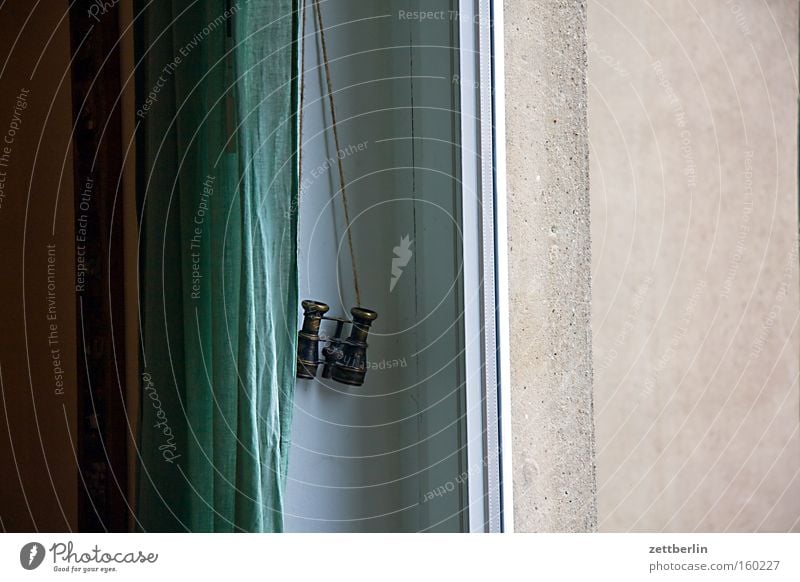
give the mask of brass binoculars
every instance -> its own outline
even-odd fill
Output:
[[[302,302],[304,313],[303,328],[298,333],[297,360],[297,379],[312,379],[316,377],[319,365],[324,364],[322,376],[347,385],[356,386],[363,385],[367,369],[367,339],[370,327],[377,316],[376,312],[358,307],[351,309],[352,320],[325,316],[329,310],[329,306],[321,302],[306,300]],[[333,337],[320,336],[320,328],[323,320],[336,321],[336,330]],[[341,338],[345,324],[352,324],[350,335],[346,338]],[[321,342],[328,342],[322,350],[323,361],[321,360],[319,346]]]

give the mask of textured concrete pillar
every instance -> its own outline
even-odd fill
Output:
[[[507,119],[512,385],[512,415],[515,529],[519,531],[593,531],[597,523],[592,398],[590,247],[588,172],[586,9],[585,2],[546,0],[516,0],[505,2],[506,99]]]

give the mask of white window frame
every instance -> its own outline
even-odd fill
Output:
[[[502,2],[490,0],[459,0],[461,148],[464,236],[465,357],[467,364],[466,393],[469,532],[513,532],[513,503],[511,458],[509,325],[505,139],[503,21]],[[480,301],[472,301],[470,290],[480,289]],[[481,362],[479,367],[469,362]]]

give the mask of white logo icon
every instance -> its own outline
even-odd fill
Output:
[[[395,256],[392,260],[392,275],[390,283],[390,293],[392,292],[403,273],[403,268],[407,266],[413,255],[413,253],[410,248],[413,241],[411,241],[409,235],[406,235],[401,238],[399,246],[394,247],[393,249]]]
[[[42,544],[35,542],[31,542],[24,545],[20,553],[20,562],[23,568],[27,570],[32,570],[38,567],[43,561],[45,557],[45,550]]]

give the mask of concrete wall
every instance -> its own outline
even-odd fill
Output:
[[[520,531],[592,531],[596,526],[595,483],[593,457],[592,372],[590,316],[590,259],[586,62],[586,3],[567,1],[515,0],[505,2],[505,31],[510,298],[511,310],[512,415],[515,530]]]
[[[3,269],[0,285],[0,444],[0,531],[64,531],[77,527],[77,472],[74,449],[76,429],[76,345],[74,260],[72,122],[69,64],[69,22],[62,17],[69,3],[60,0],[35,7],[26,3],[5,3],[0,6],[0,85],[0,237],[0,263]]]
[[[756,2],[707,0],[651,3],[620,0],[589,1],[589,55],[593,257],[593,311],[600,530],[800,531],[800,445],[798,419],[798,386],[797,161],[797,1]]]

